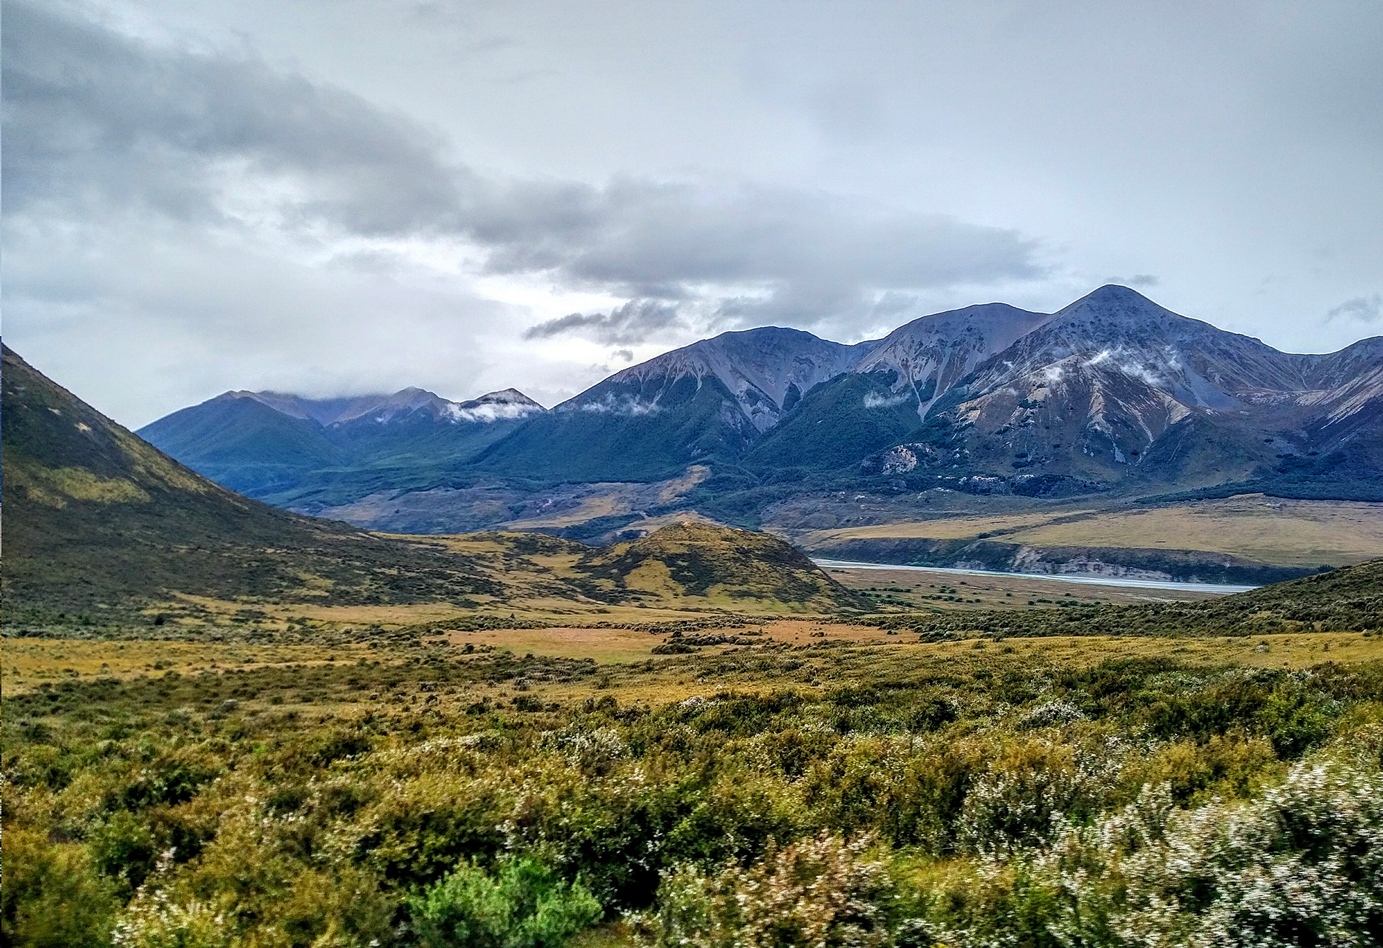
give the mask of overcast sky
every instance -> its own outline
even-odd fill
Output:
[[[847,343],[873,337],[922,314],[995,299],[1050,312],[1105,282],[1125,282],[1172,309],[1295,351],[1329,351],[1383,330],[1383,3],[852,2],[412,2],[408,0],[5,0],[3,8],[3,328],[6,341],[37,367],[131,427],[234,387],[345,395],[420,385],[457,400],[513,385],[550,406],[631,362],[725,329],[789,324]]]

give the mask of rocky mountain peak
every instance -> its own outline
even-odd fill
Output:
[[[871,346],[852,367],[852,371],[862,373],[891,372],[895,374],[894,391],[909,392],[916,398],[919,415],[925,417],[936,402],[984,361],[1050,320],[1051,315],[1029,312],[1003,303],[988,303],[921,317],[906,324]]]

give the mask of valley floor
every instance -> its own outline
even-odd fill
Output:
[[[701,657],[755,658],[805,652],[817,659],[846,650],[855,657],[873,654],[882,661],[902,660],[922,667],[959,661],[972,665],[1003,655],[1003,660],[1080,667],[1116,658],[1175,657],[1178,662],[1194,665],[1233,664],[1243,668],[1303,670],[1323,661],[1342,663],[1383,660],[1383,637],[1357,632],[1270,634],[1254,637],[1200,637],[1168,640],[1141,636],[1051,636],[994,640],[983,638],[918,643],[913,636],[875,626],[820,619],[769,620],[760,623],[719,627],[713,624],[682,636],[693,640],[736,639],[695,647]],[[104,682],[146,682],[163,678],[314,669],[328,671],[382,659],[403,663],[415,655],[412,651],[363,643],[330,645],[217,643],[135,639],[116,642],[43,638],[5,639],[2,690],[5,695],[21,695],[65,684]],[[553,627],[452,632],[422,640],[429,654],[464,661],[475,655],[589,661],[644,687],[659,701],[678,701],[696,691],[693,682],[675,676],[682,664],[653,650],[675,640],[665,628]],[[508,688],[495,684],[477,687],[461,696],[508,693]],[[836,681],[829,664],[818,666],[825,682]]]
[[[785,504],[769,513],[765,527],[821,558],[936,565],[966,565],[1031,572],[1073,572],[1251,584],[1276,581],[1326,566],[1339,567],[1383,556],[1383,503],[1295,500],[1245,494],[1228,499],[1157,505],[1076,503],[1057,505],[1019,504],[1012,498],[1000,499],[995,513],[976,514],[977,503],[957,509],[954,498],[935,511],[915,499],[841,498],[818,505]]]

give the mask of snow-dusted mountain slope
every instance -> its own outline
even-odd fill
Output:
[[[1236,457],[1233,466],[1242,474],[1288,449],[1309,449],[1297,432],[1313,412],[1300,410],[1312,403],[1348,410],[1348,389],[1367,399],[1370,376],[1381,367],[1364,357],[1298,355],[1280,352],[1256,339],[1221,330],[1207,323],[1177,315],[1127,288],[1108,285],[1073,303],[978,367],[966,381],[963,398],[951,410],[953,418],[986,438],[1002,435],[1001,447],[1026,466],[1090,468],[1078,458],[1092,458],[1097,464],[1140,465],[1164,458],[1157,446],[1181,424],[1216,433],[1217,443],[1197,447]],[[1000,444],[990,444],[990,455],[1000,453]],[[1074,464],[1059,464],[1063,452]]]
[[[579,411],[620,414],[651,414],[669,406],[664,402],[679,380],[692,379],[698,386],[711,379],[722,385],[754,431],[769,430],[810,388],[845,371],[868,343],[853,347],[825,340],[800,330],[768,327],[723,333],[620,371],[558,407],[558,411]]]
[[[312,399],[287,393],[240,391],[228,392],[214,399],[251,399],[290,417],[313,421],[325,427],[339,426],[361,421],[388,423],[419,415],[440,421],[482,423],[523,418],[544,410],[542,406],[514,388],[486,394],[472,400],[456,403],[422,388],[410,387],[394,393],[330,399]]]
[[[391,394],[317,400],[285,393],[232,391],[160,419],[137,432],[146,440],[211,479],[256,498],[268,498],[307,482],[316,472],[350,470],[384,465],[425,467],[467,459],[545,408],[513,388],[457,403],[416,387]]]
[[[502,421],[520,420],[545,411],[544,407],[515,388],[508,388],[500,391],[489,393],[478,398],[458,403],[448,402],[441,414],[448,420],[484,424]]]
[[[1050,315],[1030,312],[1000,303],[991,303],[917,318],[899,328],[877,343],[869,345],[850,370],[857,373],[895,372],[897,378],[891,385],[895,392],[910,392],[915,399],[919,415],[925,417],[933,405],[984,361],[1052,319]]]

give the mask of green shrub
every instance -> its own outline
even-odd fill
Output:
[[[1363,945],[1372,906],[1379,819],[1368,780],[1315,792],[1294,776],[1289,804],[1274,803],[1295,763],[1339,760],[1368,775],[1383,764],[1383,662],[1324,663],[1302,672],[1154,658],[1074,663],[988,651],[935,658],[890,648],[749,649],[606,670],[611,690],[584,699],[566,687],[578,666],[492,654],[451,662],[423,652],[363,665],[271,667],[174,678],[83,681],[3,695],[4,945],[245,946],[304,948],[398,944],[556,944],[597,916],[647,911],[694,944],[793,945],[810,936],[903,948],[973,945],[1120,945],[1135,916],[1148,932],[1131,943],[1196,944],[1195,918],[1223,917],[1264,941]],[[1331,928],[1315,928],[1265,873],[1279,873]],[[521,677],[543,713],[517,713],[504,692]],[[1243,912],[1257,892],[1284,926],[1266,929]],[[697,694],[664,703],[656,690],[673,681]],[[1123,812],[1146,785],[1166,789],[1141,801],[1138,821]],[[279,708],[309,693],[325,697],[316,709]],[[840,854],[862,835],[877,841],[877,851]],[[1148,905],[1176,905],[1177,920],[1158,922]],[[1337,906],[1348,906],[1357,922],[1328,920]],[[548,869],[503,854],[540,854]],[[221,710],[228,695],[242,704],[232,718]],[[624,937],[596,928],[582,937]]]
[[[602,916],[601,906],[580,882],[564,883],[547,867],[532,858],[518,857],[502,862],[497,876],[492,876],[473,864],[465,864],[421,895],[409,900],[414,928],[425,948],[558,948],[579,932],[593,925]]]
[[[74,844],[53,845],[39,834],[7,824],[3,837],[4,878],[1,893],[3,912],[0,916],[0,941],[15,948],[99,948],[110,944],[110,923],[117,908],[112,885],[97,875],[84,849]]]
[[[153,868],[158,854],[158,847],[147,823],[128,811],[118,811],[91,834],[90,846],[96,867],[106,876],[124,881],[127,897],[144,882],[145,878]]]

